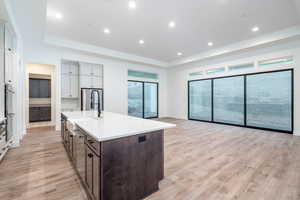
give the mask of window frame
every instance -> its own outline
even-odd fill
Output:
[[[144,119],[148,119],[159,118],[159,83],[157,82],[144,81],[132,80],[127,80],[127,84],[129,82],[133,82],[142,83],[142,87],[143,91],[142,98],[143,103],[142,107],[143,111],[143,117]],[[145,118],[145,83],[156,84],[157,86],[157,97],[156,99],[157,103],[157,107],[156,111],[157,115],[152,117],[149,117]],[[127,114],[129,114],[128,112],[127,110]],[[129,106],[128,104],[127,107]]]
[[[288,69],[276,70],[272,71],[268,71],[256,72],[244,74],[232,75],[219,77],[211,78],[200,79],[190,80],[187,82],[188,94],[188,110],[187,114],[188,120],[199,121],[218,124],[228,125],[242,127],[250,128],[269,131],[273,131],[291,134],[295,133],[294,132],[294,71],[293,67]],[[291,123],[292,121],[291,127],[291,131],[281,130],[277,129],[265,128],[252,126],[248,126],[247,123],[247,76],[250,75],[254,75],[279,72],[283,72],[285,71],[290,71],[291,73]],[[218,79],[236,77],[238,76],[243,76],[244,78],[244,124],[242,125],[227,123],[214,121],[214,80]],[[204,120],[194,119],[190,117],[190,83],[192,82],[199,81],[203,81],[206,80],[211,80],[212,103],[211,101],[212,109],[211,108],[212,113],[212,120],[210,121]]]

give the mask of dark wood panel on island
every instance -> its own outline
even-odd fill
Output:
[[[164,153],[163,148],[164,130],[155,131],[106,141],[99,142],[94,139],[87,133],[81,129],[77,130],[75,136],[70,132],[66,126],[67,118],[62,115],[62,136],[63,142],[70,159],[86,190],[92,200],[136,200],[143,199],[159,189],[159,181],[163,179],[164,173]]]

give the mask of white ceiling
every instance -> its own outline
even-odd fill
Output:
[[[297,9],[293,0],[193,0],[184,1],[164,0],[137,0],[137,10],[128,10],[128,0],[48,0],[47,7],[48,10],[62,13],[64,19],[58,20],[48,17],[47,22],[47,35],[53,36],[123,52],[154,59],[161,61],[168,62],[178,59],[177,52],[184,52],[184,57],[189,56],[227,45],[256,37],[260,35],[273,32],[290,27],[294,26],[300,23]],[[173,30],[168,27],[168,23],[172,20],[176,21],[176,26]],[[252,26],[260,26],[260,31],[256,33],[251,32]],[[102,30],[106,27],[111,30],[111,35],[105,35]],[[145,40],[145,44],[142,46],[138,44],[139,39]],[[207,44],[210,40],[214,43],[214,47],[208,47]]]

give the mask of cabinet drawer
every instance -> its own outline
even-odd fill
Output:
[[[99,157],[100,155],[100,148],[101,150],[100,146],[102,146],[99,144],[101,143],[95,140],[95,139],[88,135],[87,134],[85,142]]]
[[[3,149],[6,145],[6,135],[0,135],[0,151],[3,150]]]

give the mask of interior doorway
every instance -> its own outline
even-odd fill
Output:
[[[55,101],[56,88],[55,83],[55,65],[38,64],[34,64],[30,63],[25,67],[27,67],[26,76],[26,93],[27,101],[26,116],[27,128],[46,126],[55,126],[56,119],[55,110],[56,106]]]

